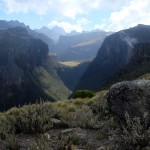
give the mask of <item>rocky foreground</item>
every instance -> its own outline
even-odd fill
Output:
[[[15,150],[19,149],[24,150],[28,149],[33,150],[39,149],[42,150],[109,150],[136,150],[141,149],[146,150],[150,149],[150,142],[149,113],[150,109],[149,104],[150,93],[149,95],[150,84],[150,80],[136,80],[134,81],[129,81],[118,83],[112,86],[109,91],[102,91],[96,94],[94,97],[81,99],[80,98],[58,102],[50,103],[43,103],[21,107],[22,108],[14,108],[6,112],[0,114],[0,147],[2,150],[7,149]]]

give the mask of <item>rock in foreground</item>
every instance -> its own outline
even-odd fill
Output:
[[[107,97],[108,105],[108,106],[110,110],[121,118],[125,119],[125,115],[126,111],[128,113],[130,117],[140,117],[142,120],[146,112],[150,113],[150,80],[136,80],[134,81],[127,81],[115,84],[111,87]],[[150,121],[149,122],[150,124]]]

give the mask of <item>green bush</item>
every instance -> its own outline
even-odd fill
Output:
[[[73,95],[73,98],[85,98],[89,97],[90,98],[94,96],[95,96],[95,92],[87,90],[80,90],[76,91]]]

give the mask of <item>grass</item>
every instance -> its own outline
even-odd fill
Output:
[[[62,64],[70,67],[74,67],[80,64],[80,62],[74,61],[69,61],[65,62],[59,62]]]
[[[139,77],[138,79],[143,79],[150,80],[150,73],[146,73],[148,74],[145,74]]]
[[[96,93],[94,97],[90,98],[86,98],[82,99],[80,98],[67,100],[59,101],[52,103],[52,106],[58,111],[60,115],[63,119],[66,118],[66,117],[69,113],[74,111],[78,109],[85,108],[83,107],[87,107],[89,108],[92,104],[101,99],[106,95],[108,91],[106,90]]]
[[[31,135],[41,135],[40,139],[37,139],[31,143],[30,149],[37,149],[37,147],[42,150],[47,150],[53,147],[64,150],[65,149],[71,150],[76,149],[76,146],[82,144],[80,137],[82,138],[82,134],[80,134],[77,130],[77,134],[69,134],[71,133],[66,131],[67,135],[59,134],[57,141],[57,145],[47,138],[46,134],[53,129],[55,129],[54,125],[51,119],[53,118],[59,119],[63,125],[68,125],[59,127],[82,129],[86,131],[96,131],[94,136],[96,139],[101,141],[106,140],[109,142],[108,149],[120,149],[124,150],[129,149],[150,149],[150,129],[147,125],[147,118],[145,118],[145,122],[141,122],[139,118],[133,118],[133,121],[127,114],[124,122],[110,112],[107,104],[106,95],[108,91],[102,91],[97,93],[94,97],[81,99],[80,98],[68,100],[53,102],[54,103],[46,102],[42,102],[38,104],[28,105],[18,108],[13,108],[6,112],[0,114],[0,142],[5,143],[7,149],[8,148],[14,150],[20,149],[19,137],[19,133],[27,133]],[[87,144],[87,149],[90,147]],[[81,145],[85,147],[86,145]]]
[[[15,107],[3,113],[0,113],[0,142],[8,148],[14,150],[20,149],[21,144],[18,140],[17,136],[21,134],[26,135],[24,134],[29,134],[29,135],[34,137],[34,135],[44,135],[50,131],[58,128],[62,129],[63,128],[77,128],[79,127],[83,129],[97,129],[99,122],[98,118],[93,112],[90,106],[104,98],[107,93],[107,91],[102,91],[97,93],[96,93],[94,97],[81,99],[81,98],[67,100],[54,102],[41,102],[41,103],[25,105],[25,106],[17,108]],[[58,140],[57,143],[59,143],[59,149],[64,149],[65,147],[73,149],[72,145],[76,144],[76,139],[80,139],[79,138],[73,135],[73,136],[69,134],[65,139]],[[30,146],[30,149],[37,149],[37,147],[42,150],[46,150],[50,148],[52,143],[48,140],[44,141],[42,137],[38,140],[32,141],[29,146]],[[51,120],[54,119],[61,121],[59,125],[55,126],[56,124]],[[0,148],[1,150],[1,146],[0,144]]]

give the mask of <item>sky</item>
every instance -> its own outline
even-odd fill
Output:
[[[111,31],[115,32],[120,30],[129,28],[137,25],[138,24],[143,24],[150,25],[150,0],[0,0],[0,20],[17,20],[24,23],[29,26],[33,29],[38,28],[45,26],[51,28],[57,26],[64,28],[65,32],[70,32],[73,30],[80,32],[94,30],[98,29],[107,31]]]

